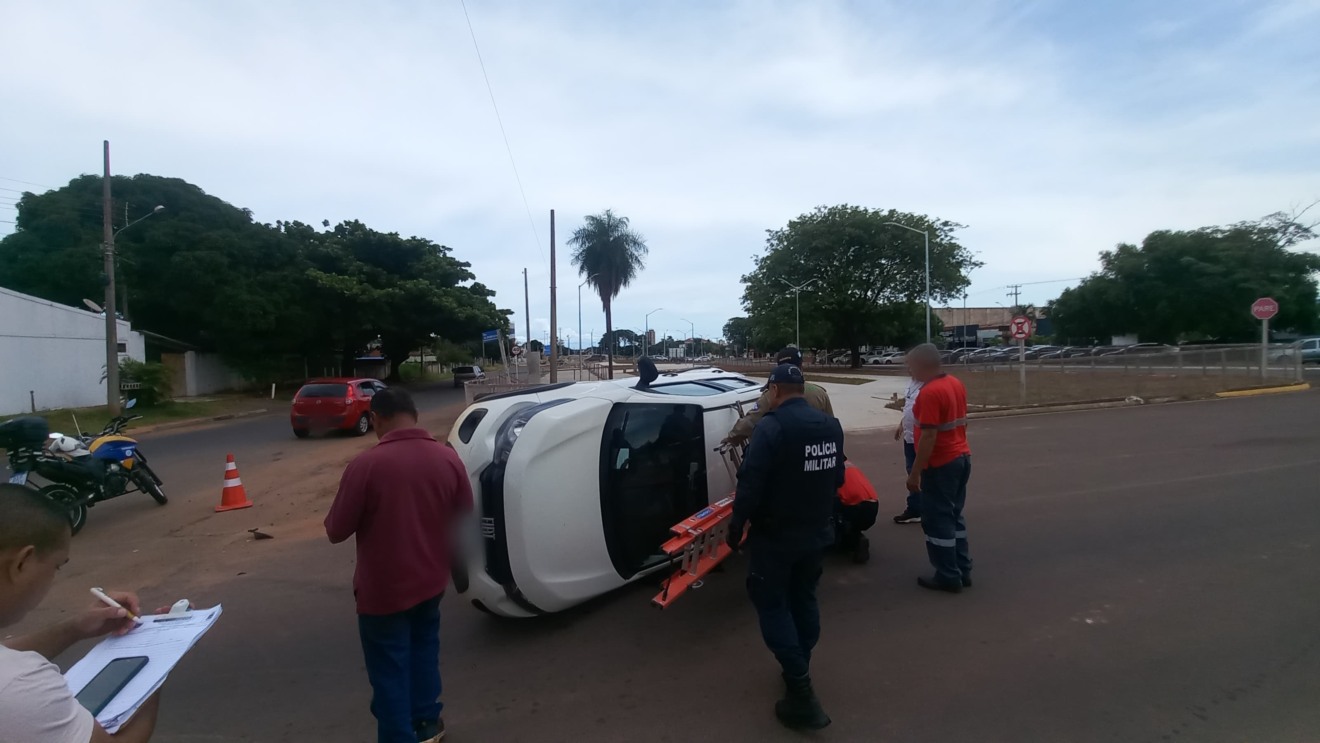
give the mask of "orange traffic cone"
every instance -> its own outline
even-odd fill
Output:
[[[215,508],[215,512],[220,512],[245,508],[253,506],[252,502],[248,499],[237,468],[233,454],[228,454],[221,503]]]

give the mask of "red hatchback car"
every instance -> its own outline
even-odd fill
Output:
[[[369,410],[371,397],[378,391],[387,388],[385,384],[375,379],[361,378],[323,378],[308,381],[299,390],[293,400],[290,418],[291,426],[296,437],[305,438],[315,431],[348,431],[357,436],[365,435],[371,428]]]

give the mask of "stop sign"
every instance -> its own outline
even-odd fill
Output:
[[[1272,298],[1268,297],[1263,297],[1256,300],[1251,307],[1251,312],[1254,318],[1264,321],[1272,318],[1278,313],[1279,307],[1278,303]]]

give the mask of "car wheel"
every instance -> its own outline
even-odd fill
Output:
[[[310,435],[310,431],[307,429],[300,429],[294,428],[293,432],[296,438],[301,439],[307,439]]]
[[[363,436],[368,433],[371,427],[369,415],[367,413],[363,413],[359,418],[353,428],[351,433],[355,436]]]

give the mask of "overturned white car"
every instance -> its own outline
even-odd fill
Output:
[[[736,473],[716,448],[745,408],[749,409],[760,393],[762,382],[712,367],[685,371],[609,381],[564,383],[486,397],[472,404],[457,421],[448,439],[465,463],[475,495],[474,529],[463,535],[461,555],[454,567],[455,588],[479,608],[500,616],[525,617],[561,611],[666,567],[668,559],[660,549],[675,524],[734,490]]]

